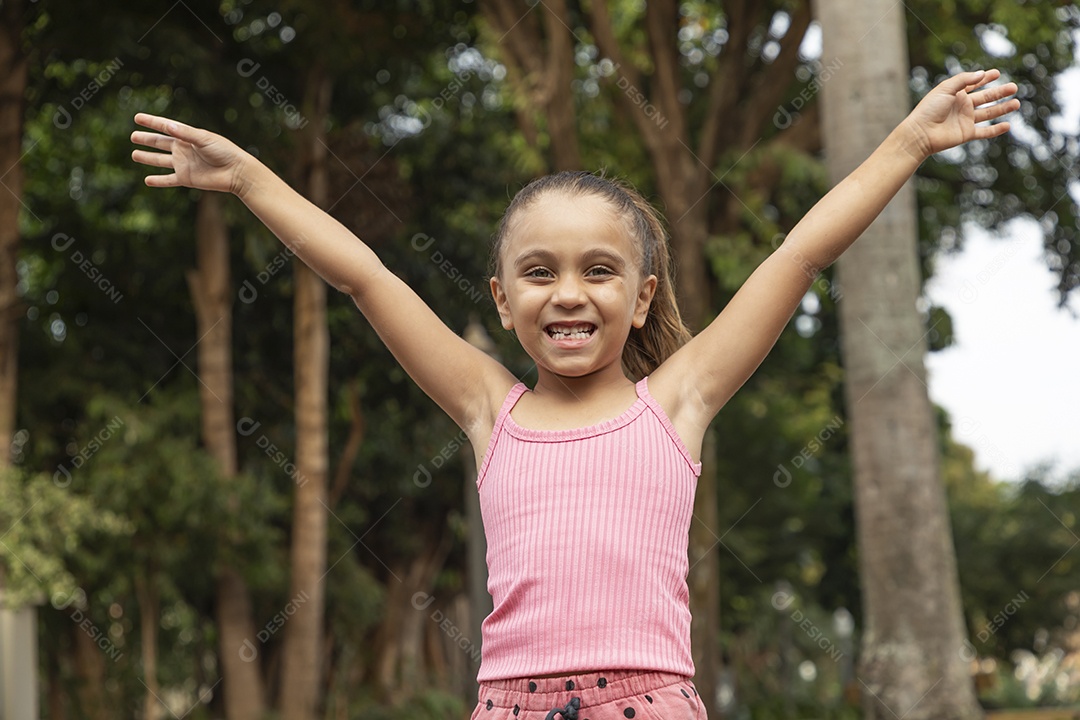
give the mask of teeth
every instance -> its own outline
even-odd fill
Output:
[[[575,326],[572,328],[551,328],[547,331],[551,337],[556,340],[565,339],[586,339],[591,336],[593,331],[591,326]]]

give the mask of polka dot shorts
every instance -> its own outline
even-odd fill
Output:
[[[521,678],[481,682],[478,693],[478,703],[469,720],[627,720],[708,720],[705,709],[690,678],[672,673],[633,671],[608,671],[549,678]]]

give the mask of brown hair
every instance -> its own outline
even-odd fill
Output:
[[[519,191],[507,208],[498,226],[491,249],[490,273],[499,278],[501,271],[501,250],[514,217],[547,192],[562,192],[572,196],[593,195],[609,203],[615,213],[625,224],[638,245],[642,278],[654,273],[657,278],[657,285],[643,328],[632,328],[622,354],[623,371],[635,381],[651,373],[690,338],[691,334],[681,318],[673,286],[667,235],[656,211],[639,193],[626,183],[583,171],[565,171],[534,180]]]

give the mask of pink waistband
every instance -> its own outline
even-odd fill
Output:
[[[478,693],[478,702],[483,705],[490,701],[492,707],[511,708],[518,704],[523,710],[546,710],[567,704],[574,697],[580,698],[581,704],[586,707],[641,694],[677,683],[691,681],[687,676],[673,673],[632,670],[614,670],[567,675],[549,678],[519,678],[485,681],[481,682]]]

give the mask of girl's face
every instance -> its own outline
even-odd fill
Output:
[[[519,341],[538,366],[560,376],[579,377],[602,371],[622,375],[621,356],[631,328],[643,327],[656,285],[656,275],[643,278],[639,269],[640,255],[636,243],[605,201],[590,194],[578,197],[552,191],[519,212],[502,244],[499,276],[491,279],[491,287],[504,329],[516,331]]]

